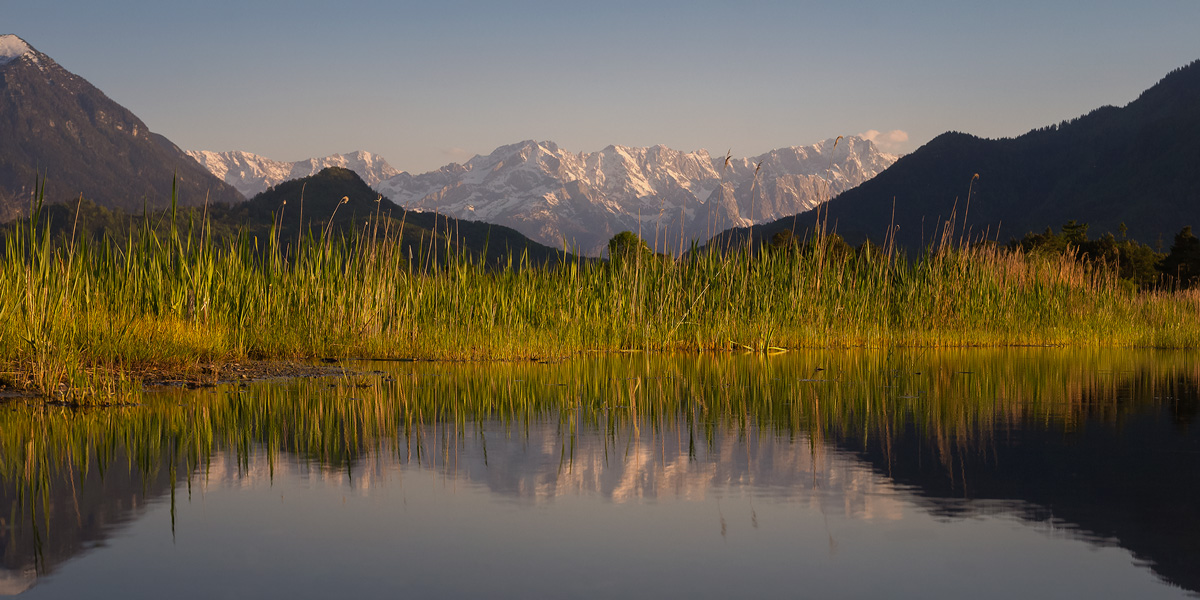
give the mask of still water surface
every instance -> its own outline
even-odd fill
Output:
[[[620,356],[547,364],[354,363],[358,375],[154,393],[136,407],[87,411],[0,404],[0,593],[34,598],[123,597],[613,597],[712,597],[781,595],[789,597],[1158,598],[1195,597],[1200,589],[1200,437],[1196,424],[1200,355],[1161,352],[1005,350],[1001,351],[796,353],[772,357]]]

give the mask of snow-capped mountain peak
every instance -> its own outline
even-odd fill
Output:
[[[216,176],[236,188],[248,198],[284,181],[312,175],[327,167],[341,167],[354,171],[370,185],[374,186],[384,180],[402,174],[378,155],[368,152],[360,151],[292,162],[278,161],[243,151],[216,152],[206,151],[189,151],[188,154]]]
[[[422,175],[403,174],[381,182],[377,188],[401,206],[510,226],[540,242],[554,246],[568,245],[588,254],[601,254],[609,238],[622,230],[640,231],[653,245],[658,237],[659,250],[677,250],[689,240],[702,240],[725,228],[767,221],[806,210],[870,178],[892,164],[897,157],[881,154],[870,140],[854,137],[828,140],[813,145],[777,149],[757,157],[732,159],[726,169],[724,156],[714,157],[704,150],[684,152],[661,145],[641,148],[612,145],[594,153],[570,153],[552,142],[528,140],[500,147],[490,153]]]
[[[897,157],[880,153],[871,141],[857,137],[825,140],[814,145],[780,148],[755,157],[739,158],[712,157],[707,150],[681,151],[661,145],[641,147],[610,145],[596,152],[568,152],[551,141],[528,140],[499,147],[489,153],[418,175],[397,171],[376,155],[361,152],[293,162],[276,161],[245,152],[188,152],[193,158],[248,197],[286,180],[312,175],[324,167],[339,166],[355,171],[369,184],[403,208],[510,226],[535,240],[556,247],[566,245],[586,254],[600,255],[613,235],[625,230],[639,232],[661,251],[677,251],[691,240],[703,241],[726,228],[764,222],[807,210],[872,177],[895,162]]]
[[[0,35],[0,65],[6,64],[26,54],[30,53],[32,49],[24,40],[17,36],[12,34]]]

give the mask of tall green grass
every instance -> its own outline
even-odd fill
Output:
[[[489,267],[460,251],[451,236],[415,253],[398,242],[404,232],[368,221],[359,232],[338,233],[321,223],[317,233],[283,241],[273,230],[264,239],[244,235],[215,242],[202,218],[181,223],[174,209],[163,215],[149,215],[126,235],[93,242],[82,236],[53,244],[34,207],[27,225],[9,230],[0,270],[0,355],[7,381],[50,394],[108,397],[130,387],[129,375],[147,369],[190,370],[208,362],[258,358],[368,357],[448,360],[547,359],[610,351],[771,351],[796,348],[1045,345],[1171,347],[1200,347],[1200,296],[1193,293],[1135,292],[1120,284],[1114,273],[1066,258],[1029,255],[988,247],[947,246],[914,259],[892,252],[839,253],[820,232],[808,246],[783,249],[695,250],[679,259],[638,253],[611,263],[573,259],[542,267],[515,256],[499,268]]]

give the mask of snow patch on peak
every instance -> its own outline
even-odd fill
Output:
[[[369,185],[374,186],[382,181],[404,174],[389,165],[383,158],[370,152],[360,151],[292,162],[277,161],[243,151],[216,152],[202,151],[189,151],[188,154],[216,176],[239,190],[245,197],[249,198],[281,182],[312,175],[327,167],[341,167],[355,172]]]
[[[714,157],[706,150],[684,152],[662,145],[643,147],[608,145],[601,151],[571,153],[552,142],[528,140],[496,148],[490,155],[477,155],[464,165],[452,164],[434,172],[382,180],[377,189],[403,207],[507,225],[544,243],[558,246],[565,240],[585,254],[600,254],[612,234],[624,230],[650,230],[661,233],[662,250],[686,247],[685,239],[702,240],[727,227],[765,222],[806,210],[879,173],[895,160],[881,155],[869,140],[847,137],[824,140],[814,145],[780,148],[754,158],[736,158]],[[666,231],[676,238],[669,242]]]
[[[32,49],[26,42],[16,35],[8,34],[0,35],[0,65],[6,64],[32,51]]]

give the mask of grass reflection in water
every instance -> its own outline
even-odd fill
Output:
[[[127,455],[128,465],[149,476],[178,463],[188,473],[202,467],[217,447],[243,455],[257,448],[271,455],[286,451],[330,467],[347,465],[373,449],[416,459],[463,432],[465,422],[497,421],[519,433],[522,423],[555,418],[568,428],[584,427],[613,436],[625,431],[656,434],[665,428],[695,430],[710,442],[716,430],[739,432],[753,426],[788,437],[809,436],[816,444],[826,436],[888,438],[890,433],[911,425],[946,451],[952,445],[986,445],[988,436],[1005,426],[1035,423],[1068,430],[1087,417],[1114,421],[1140,404],[1169,401],[1200,378],[1200,368],[1191,354],[1148,351],[1010,350],[813,352],[770,357],[682,356],[633,355],[543,364],[538,363],[384,364],[389,370],[348,377],[268,382],[196,392],[180,390],[148,394],[139,406],[81,409],[12,402],[0,410],[0,476],[32,498],[44,491],[48,472],[65,468],[87,475],[89,469],[115,469],[114,456]]]
[[[27,568],[31,553],[42,572],[102,535],[99,529],[128,518],[92,487],[124,490],[123,509],[143,504],[147,495],[184,492],[204,483],[212,461],[220,453],[234,457],[241,470],[264,458],[270,468],[286,456],[322,470],[353,471],[369,456],[453,472],[457,450],[484,433],[527,439],[530,424],[556,424],[563,465],[571,465],[578,435],[600,438],[614,461],[629,453],[631,444],[676,445],[694,457],[696,447],[711,450],[724,439],[775,438],[807,444],[815,457],[835,446],[874,457],[885,473],[901,475],[914,439],[953,479],[995,453],[997,440],[1022,429],[1068,434],[1089,423],[1120,424],[1146,410],[1169,409],[1183,427],[1194,419],[1199,370],[1193,354],[1148,351],[1004,349],[1000,350],[811,352],[776,356],[630,355],[552,363],[373,363],[358,366],[379,371],[347,377],[275,381],[197,391],[175,390],[146,395],[137,406],[83,409],[14,402],[0,407],[0,496],[6,520],[0,534],[7,569]]]

